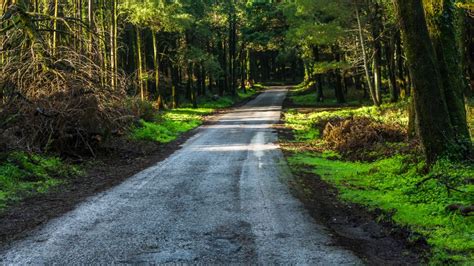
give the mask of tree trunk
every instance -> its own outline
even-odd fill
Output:
[[[453,10],[455,9],[453,0],[424,0],[427,12],[428,27],[436,51],[441,78],[449,114],[451,122],[460,141],[464,142],[470,150],[471,143],[469,130],[466,121],[466,114],[464,98],[465,84],[463,78],[462,68],[458,46],[456,39],[456,29],[454,24],[455,16]]]
[[[428,165],[432,164],[441,156],[445,155],[449,148],[455,143],[454,138],[454,131],[450,121],[449,115],[443,92],[441,80],[434,49],[429,36],[422,4],[421,0],[394,0],[397,13],[401,26],[403,40],[414,87],[414,99],[418,131],[424,150]]]
[[[52,46],[52,55],[54,56],[56,55],[57,43],[57,39],[58,21],[58,16],[59,4],[59,0],[55,0],[54,3],[54,14],[53,29]]]
[[[374,85],[371,77],[369,72],[369,68],[367,55],[364,38],[363,35],[363,31],[360,18],[359,10],[357,5],[355,5],[356,15],[358,26],[359,37],[359,41],[361,46],[362,52],[364,69],[368,87],[373,102],[375,106],[379,106],[380,102],[377,100],[377,96],[374,89]]]
[[[393,104],[393,102],[397,102],[399,98],[399,90],[398,85],[396,81],[396,73],[395,52],[394,41],[395,41],[393,36],[391,36],[390,39],[386,45],[386,47],[385,52],[386,50],[387,67],[389,80],[390,96],[390,100]]]
[[[143,78],[143,65],[141,43],[141,32],[139,28],[137,26],[136,31],[136,35],[137,55],[137,78],[138,86],[140,90],[140,96],[142,101],[146,100],[145,99],[146,94],[142,78]]]
[[[157,33],[153,31],[152,33],[153,51],[154,51],[153,55],[155,79],[155,88],[157,96],[157,104],[158,108],[161,108],[162,104],[161,94],[160,89],[160,65],[158,53],[158,47],[156,35]]]

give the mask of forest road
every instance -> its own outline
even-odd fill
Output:
[[[215,124],[204,126],[177,151],[165,160],[139,173],[117,186],[87,200],[68,213],[51,221],[25,238],[11,244],[0,252],[0,264],[153,264],[179,262],[184,263],[212,263],[345,265],[358,265],[364,263],[352,253],[334,244],[327,230],[314,222],[301,203],[291,195],[286,182],[291,175],[276,141],[277,133],[272,127],[280,118],[282,104],[287,92],[286,87],[273,87],[244,106],[220,116]]]

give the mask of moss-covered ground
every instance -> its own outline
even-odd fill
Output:
[[[474,165],[467,163],[456,163],[441,159],[430,171],[426,170],[425,163],[419,153],[400,152],[388,157],[381,155],[377,161],[350,161],[336,151],[326,148],[321,130],[317,125],[333,118],[366,117],[386,123],[396,123],[406,126],[408,121],[404,102],[397,104],[388,104],[379,108],[371,107],[351,108],[345,107],[322,111],[317,108],[309,112],[306,107],[304,113],[289,109],[284,116],[286,127],[291,128],[295,137],[290,145],[283,145],[290,155],[287,161],[294,172],[308,171],[314,174],[314,178],[320,178],[338,188],[340,200],[361,204],[370,209],[382,209],[384,214],[381,218],[390,220],[400,226],[405,227],[425,238],[432,250],[430,264],[451,264],[474,265],[474,216],[464,216],[458,211],[449,211],[446,207],[452,205],[471,206],[474,202],[474,186],[472,182],[474,175]]]
[[[23,152],[14,152],[4,156],[1,161],[0,166],[0,210],[4,209],[7,205],[22,198],[23,197],[37,193],[45,193],[52,187],[56,186],[63,183],[67,177],[81,174],[80,168],[66,164],[61,159],[56,157],[42,156],[35,154],[31,154]]]

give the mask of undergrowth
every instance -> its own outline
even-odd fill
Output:
[[[384,123],[407,125],[408,120],[403,103],[385,105],[381,108],[365,107],[354,109],[340,109],[321,112],[301,113],[291,110],[285,114],[286,127],[292,128],[295,136],[294,145],[290,145],[292,154],[288,159],[291,168],[295,171],[309,171],[335,186],[339,192],[339,197],[343,200],[364,205],[371,209],[381,209],[385,213],[380,219],[389,219],[399,225],[408,228],[413,232],[413,242],[421,234],[432,248],[431,264],[457,264],[472,265],[474,261],[474,216],[464,216],[458,211],[450,211],[446,208],[453,205],[471,206],[474,202],[474,186],[471,181],[474,176],[474,166],[468,163],[462,164],[440,159],[427,174],[422,156],[415,152],[401,152],[394,155],[386,156],[382,153],[378,154],[378,159],[374,161],[349,161],[344,155],[334,150],[329,149],[324,140],[321,125],[332,119],[363,117]],[[321,149],[307,149],[308,145]]]
[[[47,157],[35,154],[30,154],[23,152],[15,152],[2,155],[0,162],[0,210],[4,209],[8,204],[35,193],[45,193],[52,187],[56,186],[63,183],[65,178],[72,176],[81,174],[79,168],[66,164],[60,159],[56,157]]]

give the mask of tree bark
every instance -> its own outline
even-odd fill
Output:
[[[424,0],[427,12],[428,27],[434,46],[436,52],[445,96],[451,122],[460,141],[464,142],[470,149],[471,143],[469,130],[466,121],[466,113],[464,97],[464,93],[466,86],[463,77],[462,68],[458,46],[456,39],[456,29],[454,24],[455,16],[453,10],[455,9],[453,0]]]
[[[405,49],[414,86],[414,99],[418,131],[428,164],[432,164],[441,156],[446,155],[447,151],[455,144],[454,131],[452,126],[443,92],[441,80],[434,49],[429,36],[422,4],[421,0],[394,0],[397,13],[400,22]]]

